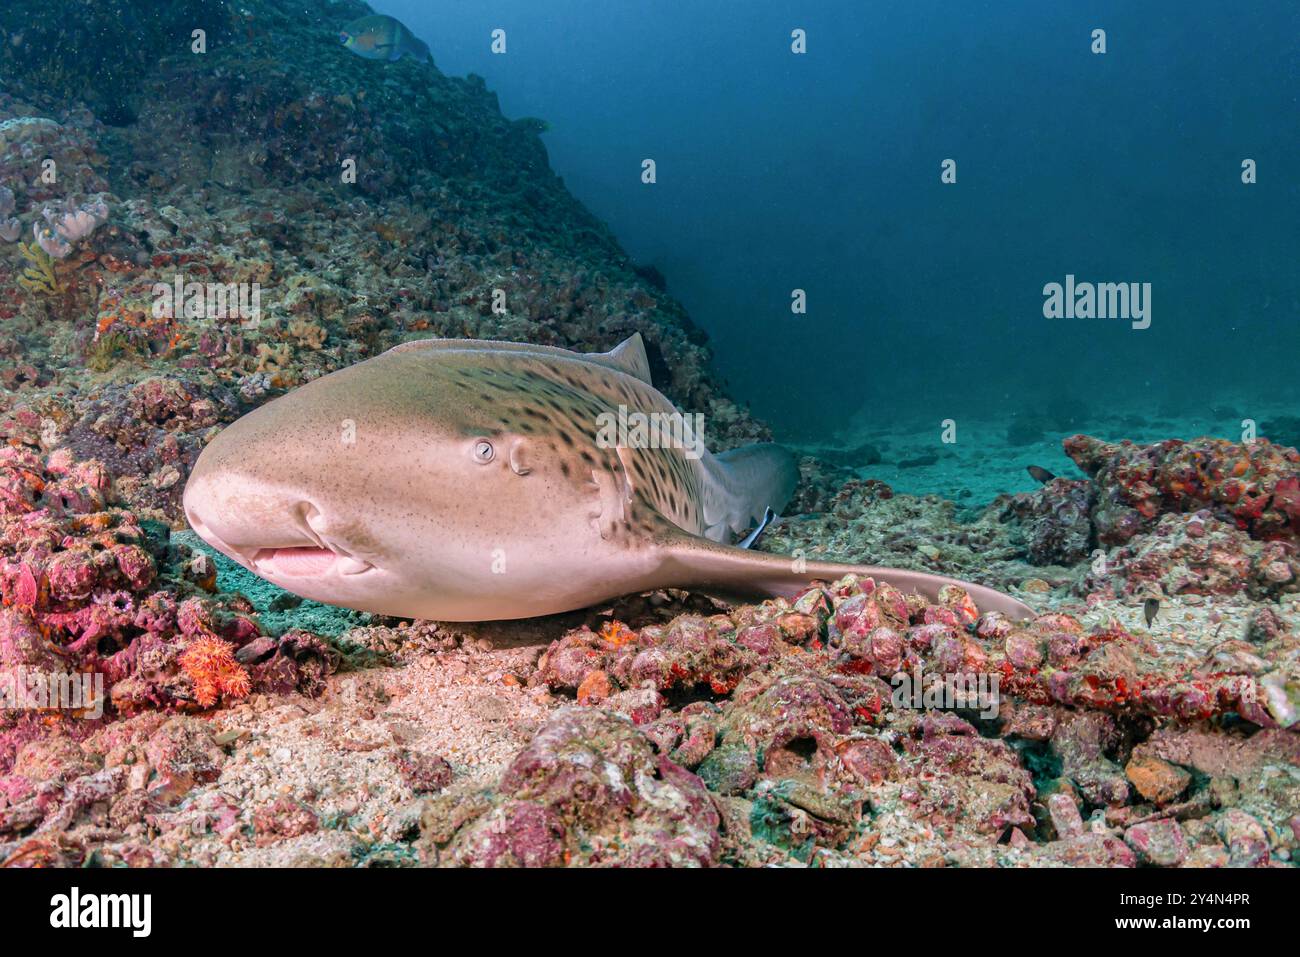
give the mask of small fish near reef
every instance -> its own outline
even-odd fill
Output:
[[[395,18],[384,15],[370,15],[356,20],[343,27],[339,34],[340,42],[351,52],[368,59],[395,62],[408,55],[420,62],[432,62],[431,54],[426,44],[413,35],[407,27]]]
[[[1026,466],[1026,470],[1033,479],[1045,485],[1053,481],[1056,477],[1053,473],[1046,469],[1035,465]]]
[[[792,455],[777,445],[759,444],[713,455],[695,429],[671,430],[670,441],[646,441],[642,421],[690,421],[653,387],[643,341],[637,334],[606,354],[585,354],[525,343],[433,339],[409,342],[361,363],[317,379],[251,412],[225,429],[201,453],[184,492],[185,515],[196,532],[215,548],[267,580],[303,597],[374,613],[449,621],[509,620],[574,610],[627,594],[678,586],[737,596],[792,596],[813,580],[835,580],[852,571],[934,599],[943,585],[959,584],[980,607],[1021,619],[1034,614],[1026,605],[996,591],[926,573],[795,559],[734,546],[750,528],[763,525],[790,498],[799,475]]]
[[[1145,599],[1143,608],[1144,618],[1147,626],[1150,627],[1158,615],[1160,608],[1160,599],[1153,597]]]

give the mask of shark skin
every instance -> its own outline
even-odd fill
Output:
[[[599,439],[601,417],[633,412],[676,414],[674,406],[652,386],[644,345],[637,334],[609,353],[586,355],[546,346],[471,340],[413,341],[302,386],[242,417],[215,437],[199,457],[184,492],[185,515],[196,532],[219,551],[287,591],[326,603],[393,616],[452,621],[517,619],[571,611],[631,593],[674,587],[756,597],[794,594],[811,582],[858,573],[931,598],[947,583],[965,587],[982,610],[998,610],[1017,620],[1035,614],[1027,605],[992,589],[919,572],[795,559],[738,548],[730,544],[787,502],[798,476],[792,456],[775,445],[756,445],[715,456],[702,448],[621,446]]]

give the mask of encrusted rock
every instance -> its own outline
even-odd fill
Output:
[[[1159,805],[1163,805],[1171,803],[1181,796],[1190,783],[1191,775],[1183,769],[1153,756],[1145,756],[1135,754],[1125,767],[1125,773],[1128,779],[1144,798]]]
[[[632,865],[708,865],[716,862],[720,845],[719,816],[702,781],[664,756],[630,722],[594,708],[560,709],[514,760],[489,798],[472,812],[463,813],[452,828],[438,826],[449,807],[436,803],[425,815],[424,853],[432,862],[462,866],[554,866],[575,863]]]
[[[1189,852],[1183,831],[1178,822],[1169,818],[1133,825],[1124,834],[1125,842],[1133,849],[1141,863],[1155,866],[1174,867],[1184,862]]]

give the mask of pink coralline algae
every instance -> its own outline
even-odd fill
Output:
[[[509,766],[494,794],[469,801],[434,799],[423,815],[421,849],[428,863],[456,866],[562,866],[572,863],[635,866],[707,865],[716,862],[720,846],[720,818],[704,782],[660,753],[628,720],[594,709],[560,709]]]
[[[1237,661],[1218,653],[1203,663],[1176,663],[1149,641],[1116,625],[1085,630],[1074,617],[1060,613],[1042,615],[1030,623],[1012,624],[997,613],[979,614],[963,590],[946,588],[943,604],[929,604],[884,585],[851,576],[826,588],[808,590],[792,602],[772,601],[714,617],[682,616],[667,625],[642,628],[636,641],[614,644],[583,628],[552,644],[539,663],[538,679],[553,688],[575,692],[599,673],[610,695],[650,686],[658,693],[731,694],[755,670],[781,661],[837,659],[832,671],[839,675],[871,675],[884,678],[920,667],[940,675],[966,672],[999,674],[1004,690],[1032,701],[1108,711],[1203,719],[1233,711],[1264,727],[1290,723],[1288,710],[1271,714],[1264,675],[1285,675],[1300,651],[1300,642],[1288,632],[1257,648],[1273,665]],[[881,709],[880,694],[866,696],[855,708]]]
[[[0,862],[5,866],[73,866],[89,861],[87,844],[105,835],[122,836],[126,831],[142,832],[150,816],[178,804],[193,788],[216,780],[226,758],[207,723],[192,716],[172,716],[151,712],[100,727],[82,741],[51,731],[20,746],[8,772],[0,777]],[[100,863],[155,867],[165,860],[145,840],[127,843]]]
[[[1093,532],[1091,514],[1094,497],[1092,482],[1055,477],[1041,489],[1008,497],[1002,504],[1002,517],[1013,520],[1023,532],[1024,546],[1029,560],[1036,565],[1071,565],[1086,559],[1093,547]]]
[[[1188,442],[1171,440],[1144,446],[1129,442],[1107,443],[1085,435],[1075,435],[1065,440],[1065,452],[1092,478],[1098,495],[1092,518],[1102,545],[1121,544],[1151,527],[1165,512],[1192,512],[1206,509],[1260,540],[1300,541],[1300,451],[1261,440],[1238,444],[1219,439],[1203,438]]]
[[[1198,839],[1230,856],[1227,839],[1186,831],[1178,815],[1205,815],[1235,802],[1226,792],[1211,796],[1174,763],[1222,761],[1217,737],[1195,757],[1155,742],[1141,749],[1152,719],[1175,726],[1225,720],[1273,729],[1294,725],[1300,642],[1276,616],[1252,627],[1253,641],[1207,641],[1201,657],[1113,625],[1086,628],[1073,616],[1056,611],[1019,624],[979,610],[961,588],[949,587],[932,603],[873,581],[850,576],[796,596],[709,616],[687,613],[662,626],[579,628],[550,644],[532,680],[586,706],[560,712],[493,790],[477,793],[470,808],[461,794],[436,798],[423,820],[422,846],[429,861],[459,864],[624,863],[648,852],[632,841],[613,852],[602,834],[655,832],[674,850],[654,862],[759,864],[792,858],[812,863],[891,859],[874,821],[890,805],[944,837],[952,862],[988,861],[972,848],[999,839],[1040,864],[1173,866],[1195,857]],[[996,676],[1000,698],[989,719],[969,696],[953,710],[919,709],[896,693],[899,676]],[[638,789],[667,786],[693,794],[702,782],[722,815],[720,851],[701,852],[713,830],[712,816],[682,851],[682,822],[665,823],[661,803],[641,803]],[[1105,830],[1084,821],[1088,807],[1105,816]],[[1279,742],[1298,740],[1292,731],[1260,731]],[[638,777],[622,765],[638,754],[644,770]],[[1255,821],[1288,803],[1262,804]],[[1264,843],[1267,848],[1295,843],[1282,835]],[[1051,767],[1053,776],[1034,776],[1034,766]],[[1044,756],[1026,763],[1025,748]]]
[[[79,409],[57,400],[36,406],[18,405],[0,420],[0,435],[10,443],[36,452],[53,439],[80,459],[97,461],[115,476],[114,492],[122,501],[129,502],[134,512],[176,523],[182,520],[180,503],[185,477],[201,450],[206,435],[239,415],[239,404],[227,389],[199,382],[187,375],[152,375],[134,383],[108,386]]]
[[[1145,533],[1110,551],[1104,562],[1086,576],[1086,585],[1091,589],[1113,586],[1116,593],[1128,597],[1191,595],[1245,595],[1261,601],[1300,591],[1300,548],[1289,540],[1255,541],[1235,525],[1216,518],[1208,508],[1191,514],[1165,514]]]

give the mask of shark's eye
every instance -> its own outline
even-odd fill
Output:
[[[473,455],[476,461],[480,463],[488,463],[494,458],[494,449],[491,443],[485,440],[480,440],[474,446],[473,451]]]

